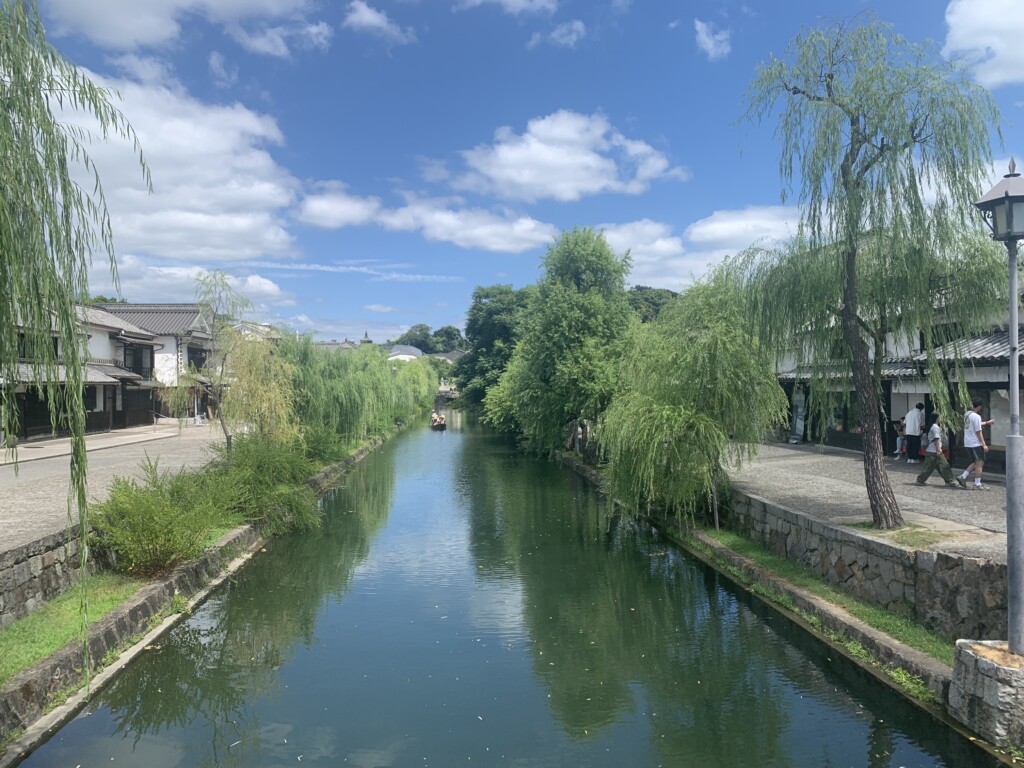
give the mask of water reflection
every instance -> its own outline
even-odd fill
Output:
[[[616,517],[588,485],[556,467],[521,455],[500,438],[453,419],[446,433],[415,429],[368,458],[326,502],[327,520],[321,533],[276,539],[231,584],[122,675],[97,701],[92,716],[77,718],[28,760],[26,766],[124,764],[150,767],[319,765],[394,766],[508,765],[513,766],[876,766],[989,765],[987,758],[851,666],[713,573],[681,556],[644,526]]]
[[[227,757],[240,761],[247,747],[260,741],[261,722],[251,702],[272,695],[284,685],[276,672],[291,660],[297,643],[311,643],[317,618],[326,599],[341,599],[350,587],[355,568],[368,556],[374,538],[386,523],[394,482],[394,466],[391,462],[363,462],[346,478],[343,486],[328,493],[323,502],[331,510],[320,533],[279,538],[268,543],[269,554],[255,558],[229,589],[213,598],[150,652],[152,659],[128,667],[103,696],[103,705],[111,710],[115,733],[131,739],[134,746],[145,736],[154,736],[171,727],[200,727],[209,734],[212,764],[222,764]],[[222,753],[223,745],[238,742],[234,752]],[[325,547],[332,555],[324,558]]]

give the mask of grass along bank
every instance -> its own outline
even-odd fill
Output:
[[[868,603],[837,589],[805,566],[773,554],[760,544],[728,531],[705,530],[704,534],[736,554],[741,556],[788,583],[841,608],[869,626],[912,648],[922,652],[945,665],[952,667],[955,650],[955,644],[907,617],[892,613],[879,606]]]
[[[0,686],[15,675],[49,656],[82,634],[83,624],[81,609],[82,589],[77,587],[0,631]],[[106,615],[138,591],[146,582],[140,579],[112,573],[99,573],[90,577],[86,583],[89,616],[99,618]]]

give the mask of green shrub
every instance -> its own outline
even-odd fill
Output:
[[[202,473],[160,474],[157,463],[147,458],[142,467],[144,477],[141,485],[135,479],[115,478],[110,485],[108,500],[97,507],[93,525],[98,549],[107,553],[115,570],[139,576],[150,576],[165,572],[181,562],[193,558],[202,552],[210,531],[231,524],[237,520],[224,500],[231,488],[216,483]]]
[[[283,443],[247,436],[235,440],[231,452],[221,449],[219,458],[211,469],[221,482],[236,489],[230,509],[236,514],[271,534],[292,529],[311,529],[319,526],[321,515],[315,491],[308,486],[308,480],[315,472],[315,467],[299,443]]]

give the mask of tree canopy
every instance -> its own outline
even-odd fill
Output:
[[[961,64],[945,60],[933,46],[911,44],[872,15],[859,15],[856,19],[802,32],[791,43],[785,61],[773,57],[759,67],[748,92],[750,118],[758,122],[780,110],[776,131],[781,141],[780,166],[784,201],[795,179],[801,211],[800,249],[827,259],[823,268],[832,273],[827,292],[813,296],[815,304],[826,302],[836,310],[828,324],[841,329],[840,357],[848,362],[863,424],[865,477],[875,525],[887,528],[903,523],[884,468],[879,415],[882,406],[870,359],[872,317],[878,310],[864,302],[862,259],[876,259],[884,264],[875,275],[881,278],[905,329],[931,329],[937,296],[936,277],[949,275],[954,253],[971,253],[972,203],[984,181],[990,159],[990,132],[999,116],[989,93],[971,81]],[[785,337],[785,329],[792,329],[809,281],[802,276],[790,295],[772,295],[773,305],[761,302],[760,322],[769,343],[785,341],[800,355],[804,338]],[[803,334],[832,333],[826,324],[800,328]],[[948,263],[933,270],[928,261],[936,255]],[[755,292],[764,286],[754,279]]]
[[[482,403],[488,389],[494,386],[510,360],[518,336],[523,314],[532,288],[515,289],[510,285],[495,285],[491,286],[479,286],[474,290],[466,322],[466,342],[469,346],[469,352],[456,362],[453,372],[458,383],[461,398],[472,406],[477,406]]]
[[[484,399],[487,418],[501,428],[518,430],[532,448],[543,453],[564,444],[568,427],[573,423],[592,422],[606,409],[615,385],[615,362],[631,316],[623,285],[630,266],[629,256],[616,256],[602,235],[589,228],[564,231],[543,257],[544,275],[529,300],[524,317],[521,339],[506,370]]]
[[[727,269],[717,269],[707,280],[695,284],[666,305],[654,323],[633,326],[630,343],[626,344],[614,397],[602,420],[598,438],[609,459],[609,478],[615,497],[639,509],[651,503],[667,513],[691,513],[704,498],[716,498],[717,489],[726,481],[725,466],[735,465],[752,455],[767,432],[786,418],[787,401],[775,377],[774,355],[758,343],[748,330],[741,288]]]
[[[639,316],[642,322],[647,323],[653,322],[657,318],[664,306],[678,294],[668,289],[637,285],[630,288],[627,293],[628,300],[631,307]]]

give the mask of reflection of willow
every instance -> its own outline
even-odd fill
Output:
[[[539,464],[524,464],[520,471],[508,472],[509,457],[491,457],[467,450],[480,489],[472,493],[471,546],[483,573],[516,571],[523,586],[526,624],[533,642],[535,675],[549,688],[553,713],[570,738],[585,738],[639,706],[633,695],[642,696],[655,746],[669,764],[686,764],[697,756],[704,765],[744,765],[754,754],[778,758],[786,718],[779,693],[771,683],[771,667],[760,655],[758,622],[706,579],[705,574],[655,544],[632,520],[609,520],[604,503],[578,479]]]
[[[392,461],[361,462],[346,479],[346,484],[324,498],[326,517],[320,531],[275,538],[268,546],[272,553],[252,559],[227,592],[210,600],[198,612],[163,639],[161,649],[127,668],[101,699],[112,711],[118,733],[133,733],[136,743],[143,734],[160,732],[163,728],[185,728],[199,721],[209,729],[215,754],[219,745],[256,736],[258,724],[248,711],[252,699],[272,692],[277,681],[276,670],[287,661],[296,640],[311,641],[320,607],[327,596],[340,597],[349,589],[354,568],[366,558],[373,539],[386,522],[394,484]],[[233,738],[225,740],[223,728],[231,728]]]

